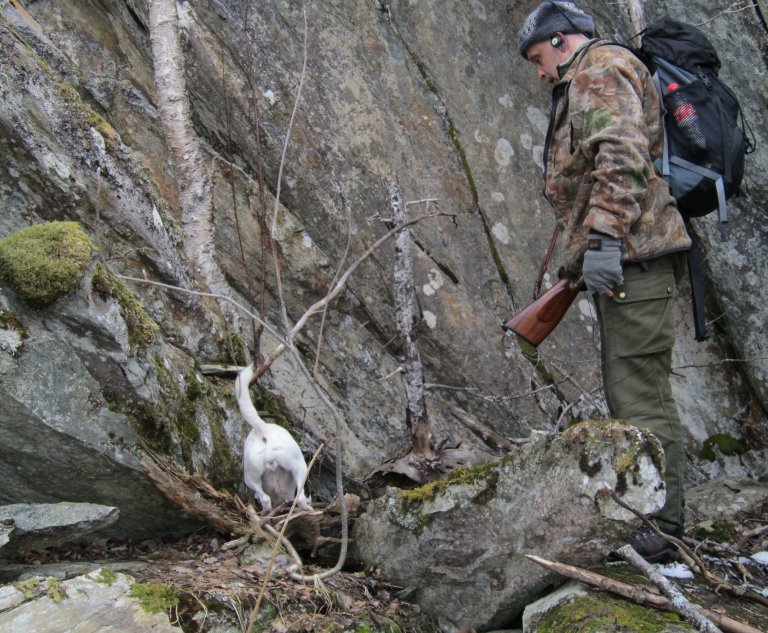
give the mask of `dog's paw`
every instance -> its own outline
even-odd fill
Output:
[[[311,505],[311,497],[307,497],[302,495],[297,501],[297,507],[304,511],[310,512],[314,511]]]

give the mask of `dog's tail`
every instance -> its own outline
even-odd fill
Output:
[[[239,409],[246,422],[258,431],[263,431],[264,427],[266,423],[261,419],[251,400],[249,389],[249,385],[254,372],[252,364],[239,371],[235,384],[235,393]]]

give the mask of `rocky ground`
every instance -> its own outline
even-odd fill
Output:
[[[0,568],[3,578],[23,572],[21,578],[37,574],[65,577],[100,567],[130,574],[139,584],[172,586],[179,603],[169,606],[169,616],[188,632],[219,630],[245,630],[262,589],[264,593],[256,618],[259,624],[256,630],[280,632],[325,630],[432,631],[436,628],[416,607],[403,599],[402,588],[391,586],[373,572],[361,571],[344,571],[324,580],[313,583],[296,582],[285,572],[289,562],[284,554],[278,555],[264,587],[272,551],[268,543],[230,545],[214,532],[201,532],[181,541],[173,542],[145,541],[136,543],[112,541],[32,552]],[[313,569],[308,567],[303,573],[312,573]]]
[[[279,553],[271,565],[273,549],[269,543],[255,539],[228,542],[214,531],[202,531],[176,542],[106,540],[86,545],[73,545],[28,552],[0,567],[0,581],[17,584],[36,574],[64,579],[94,569],[103,568],[128,574],[145,587],[172,587],[166,597],[144,596],[147,605],[167,611],[171,621],[187,632],[247,631],[250,618],[254,617],[254,630],[279,633],[307,631],[380,631],[427,632],[439,630],[436,623],[425,617],[417,606],[408,602],[409,589],[390,585],[373,570],[356,568],[353,560],[349,569],[316,583],[297,582],[288,575],[291,562],[285,553]],[[753,594],[753,598],[738,597],[724,587],[705,582],[701,575],[673,580],[691,599],[701,605],[765,632],[768,628],[768,531],[762,506],[742,510],[737,522],[702,519],[693,523],[686,540],[713,575],[734,587]],[[593,571],[630,582],[648,585],[648,581],[627,564],[615,563]],[[606,594],[596,594],[598,607],[575,617],[582,618],[575,626],[597,625],[611,600]],[[635,628],[593,629],[598,630],[640,631]],[[323,570],[306,566],[302,573]],[[308,552],[302,552],[304,560],[312,561]]]

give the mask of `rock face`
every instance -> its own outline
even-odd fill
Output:
[[[465,472],[457,472],[448,481],[407,492],[390,489],[384,497],[374,501],[356,523],[355,536],[362,558],[399,586],[415,587],[415,601],[440,621],[444,631],[466,626],[486,631],[506,624],[558,577],[524,558],[526,553],[585,567],[601,561],[616,541],[628,534],[636,518],[613,501],[612,491],[641,512],[650,514],[662,507],[665,494],[659,471],[660,446],[653,436],[621,424],[598,425],[587,423],[569,429],[561,438],[550,442],[544,436],[494,463]]]
[[[280,291],[292,323],[325,292],[336,275],[388,229],[385,178],[397,177],[407,201],[438,199],[407,206],[413,216],[436,209],[450,215],[422,220],[412,228],[419,310],[418,344],[429,386],[427,401],[435,444],[481,446],[482,441],[450,412],[456,405],[506,437],[523,437],[558,420],[597,418],[606,411],[599,393],[599,361],[593,312],[583,296],[533,362],[499,324],[527,300],[553,222],[540,190],[549,96],[516,54],[516,31],[530,5],[524,3],[324,0],[308,4],[306,71],[293,127],[289,128],[304,59],[304,15],[298,3],[189,0],[177,5],[194,128],[206,152],[214,229],[208,249],[221,268],[233,298],[284,334]],[[159,119],[145,0],[40,0],[2,4],[0,11],[0,241],[31,225],[52,221],[77,221],[97,249],[76,290],[46,307],[32,306],[0,269],[0,503],[90,502],[117,507],[121,517],[102,534],[143,537],[188,530],[197,525],[161,498],[138,466],[139,439],[220,487],[237,488],[244,430],[232,398],[232,381],[203,377],[199,364],[243,364],[243,347],[253,345],[253,327],[233,330],[216,301],[115,277],[118,273],[200,291],[197,274],[185,255],[177,175]],[[717,476],[766,476],[766,310],[766,214],[765,29],[758,8],[711,17],[704,8],[670,0],[648,6],[649,20],[665,12],[705,27],[723,56],[725,77],[737,88],[759,148],[749,159],[744,194],[731,205],[732,241],[721,245],[710,217],[695,223],[706,249],[713,337],[704,344],[693,344],[687,293],[679,299],[675,389],[687,434],[690,485]],[[345,476],[351,483],[408,446],[392,296],[392,249],[387,244],[362,264],[324,318],[314,317],[296,338],[297,356],[283,355],[259,384],[262,409],[272,405],[289,422],[307,453],[337,438],[336,420],[315,390],[320,388],[339,416]],[[611,2],[591,2],[601,33],[635,33],[624,11]],[[314,498],[330,495],[330,473],[322,469],[309,480]],[[282,285],[279,292],[265,233],[274,225]],[[736,452],[715,443],[705,460],[698,457],[708,439],[725,436],[742,443]],[[262,334],[260,350],[266,354],[279,343],[273,333]],[[315,382],[299,369],[299,360],[318,369]]]
[[[0,522],[7,524],[12,521],[13,530],[10,536],[10,542],[2,553],[3,558],[11,551],[23,551],[48,547],[82,539],[86,535],[111,525],[118,519],[119,512],[116,508],[91,504],[62,502],[55,504],[16,504],[8,506],[0,506]]]

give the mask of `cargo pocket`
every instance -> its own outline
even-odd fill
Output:
[[[634,272],[625,271],[624,284],[618,287],[611,298],[601,297],[601,311],[610,356],[620,358],[652,354],[672,349],[675,339],[673,317],[673,299],[676,293],[675,275],[670,271],[646,272]]]

